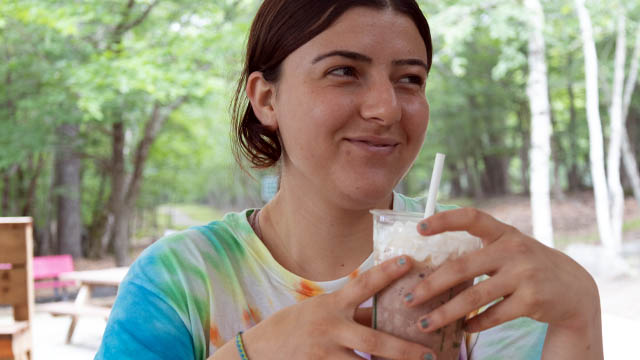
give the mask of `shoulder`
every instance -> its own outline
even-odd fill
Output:
[[[242,239],[252,231],[246,220],[246,211],[239,213],[227,213],[222,220],[214,221],[208,224],[194,227],[163,237],[143,251],[136,263],[145,266],[176,266],[206,262],[212,257],[218,257],[240,252],[244,248]]]
[[[133,264],[124,282],[144,287],[156,293],[171,294],[177,296],[176,288],[187,288],[191,294],[205,296],[204,292],[210,287],[210,282],[213,276],[221,272],[228,272],[234,257],[243,256],[247,250],[243,239],[248,231],[241,220],[246,214],[242,213],[229,213],[222,219],[202,226],[198,226],[163,237],[147,248],[143,252]],[[180,299],[172,299],[171,303],[181,303]]]

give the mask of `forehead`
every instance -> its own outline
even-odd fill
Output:
[[[374,59],[387,57],[400,58],[415,58],[427,60],[426,48],[424,41],[412,19],[406,15],[390,9],[377,9],[365,7],[355,7],[348,10],[343,14],[329,27],[292,53],[290,57],[296,58],[315,55],[319,52],[338,49],[354,51],[364,54]]]

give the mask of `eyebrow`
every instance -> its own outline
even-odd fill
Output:
[[[372,63],[372,58],[363,54],[351,51],[345,50],[335,50],[324,54],[322,54],[313,59],[312,64],[315,64],[327,58],[337,56],[347,58],[356,61],[367,63]],[[420,66],[428,71],[428,66],[423,60],[415,58],[408,59],[393,60],[391,64],[398,66],[407,65],[416,66]]]

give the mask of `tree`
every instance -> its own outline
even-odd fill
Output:
[[[612,230],[606,177],[604,167],[604,159],[602,127],[600,119],[598,85],[598,62],[590,16],[586,8],[583,0],[575,0],[576,11],[580,24],[583,46],[585,66],[587,109],[587,119],[589,127],[590,159],[591,169],[595,198],[596,214],[600,238],[607,250],[613,252],[615,248],[611,236]]]
[[[607,162],[607,178],[608,182],[609,198],[611,202],[611,221],[612,231],[610,235],[612,251],[617,252],[621,251],[622,235],[622,230],[624,211],[624,195],[620,179],[620,168],[621,146],[624,124],[622,116],[624,76],[626,53],[626,19],[623,8],[620,7],[617,19],[617,35],[614,68],[614,77],[612,89],[613,89],[610,110],[610,125],[611,129],[610,134],[608,157]]]
[[[634,196],[639,208],[640,206],[640,177],[635,157],[629,143],[628,135],[626,127],[626,122],[632,97],[638,78],[638,71],[640,63],[640,24],[637,29],[636,39],[629,72],[629,76],[625,85],[621,117],[623,122],[622,131],[622,154],[625,171],[631,183]]]
[[[549,189],[549,175],[551,124],[547,74],[546,55],[543,31],[544,27],[544,15],[542,6],[538,0],[525,0],[525,5],[531,17],[531,26],[529,38],[529,68],[528,95],[530,100],[531,114],[530,189],[534,237],[548,246],[553,246],[553,230],[551,218],[551,209]]]

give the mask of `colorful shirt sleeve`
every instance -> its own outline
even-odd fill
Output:
[[[470,360],[501,360],[506,359],[529,360],[539,360],[541,356],[547,329],[547,324],[538,322],[528,318],[518,318],[495,327],[478,333],[470,347]]]
[[[194,359],[194,350],[192,336],[174,308],[155,292],[139,282],[144,278],[145,270],[143,265],[137,263],[131,269],[127,278],[120,287],[117,299],[110,315],[100,348],[95,358],[96,360],[127,359]]]
[[[106,327],[102,342],[95,359],[99,360],[124,359],[205,359],[208,351],[208,338],[203,329],[209,326],[209,306],[200,306],[201,302],[210,303],[207,294],[208,285],[200,276],[195,278],[189,275],[187,263],[194,267],[202,267],[198,257],[187,255],[195,252],[193,242],[185,232],[162,239],[144,251],[132,266],[121,286]]]

